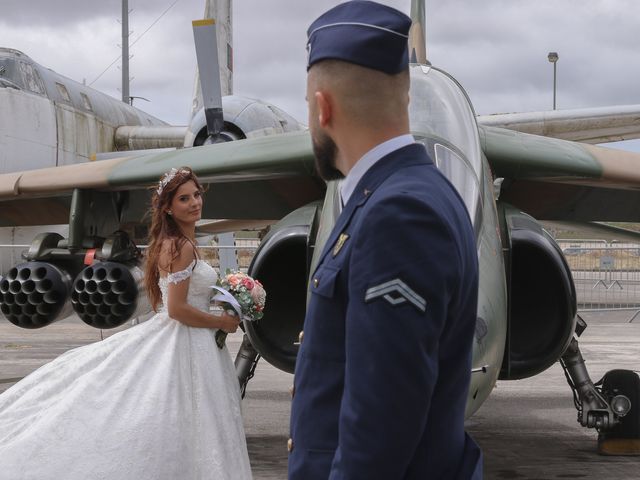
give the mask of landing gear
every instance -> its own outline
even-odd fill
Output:
[[[578,421],[582,426],[595,429],[599,432],[598,443],[598,453],[609,455],[640,455],[640,377],[635,372],[627,370],[611,370],[595,385],[589,376],[575,336],[559,361],[574,395],[574,403],[578,412]],[[578,338],[587,326],[579,315],[576,327],[576,335]]]
[[[601,387],[603,391],[614,399],[622,397],[631,402],[627,413],[612,429],[599,431],[598,446],[599,453],[606,455],[640,455],[640,377],[637,373],[627,370],[613,370],[606,373],[601,381]]]
[[[246,388],[249,381],[254,375],[257,364],[260,358],[260,354],[256,350],[251,343],[246,333],[245,332],[242,343],[236,357],[235,362],[236,373],[240,382],[241,397],[244,398],[246,392]]]

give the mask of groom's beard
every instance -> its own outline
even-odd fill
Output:
[[[317,132],[317,140],[312,137],[312,142],[315,159],[315,166],[320,176],[326,181],[336,180],[344,178],[344,175],[335,167],[335,163],[337,154],[337,147],[334,141],[327,135],[321,132]]]

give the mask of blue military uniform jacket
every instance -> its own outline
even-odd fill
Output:
[[[475,239],[466,208],[454,188],[435,167],[421,144],[410,144],[382,158],[365,173],[337,221],[311,279],[311,295],[304,326],[304,336],[296,363],[291,422],[289,478],[298,480],[329,479],[466,479],[482,477],[482,452],[464,430],[463,420],[471,368],[471,347],[477,311],[478,269]]]

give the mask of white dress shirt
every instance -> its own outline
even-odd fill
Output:
[[[382,158],[392,152],[415,142],[414,137],[410,134],[406,134],[395,137],[380,144],[370,150],[357,161],[344,179],[340,187],[342,206],[346,205],[357,185],[360,180],[369,169]]]

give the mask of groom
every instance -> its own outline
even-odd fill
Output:
[[[464,414],[471,369],[471,349],[476,317],[478,285],[478,268],[475,239],[466,208],[455,190],[433,164],[424,147],[410,136],[408,112],[409,77],[407,43],[410,19],[397,10],[373,2],[354,0],[334,7],[316,20],[308,30],[308,84],[309,125],[319,172],[327,181],[344,177],[340,192],[344,207],[311,278],[311,294],[296,366],[289,445],[289,478],[297,480],[329,479],[478,479],[482,477],[482,455],[475,442],[464,432]]]

